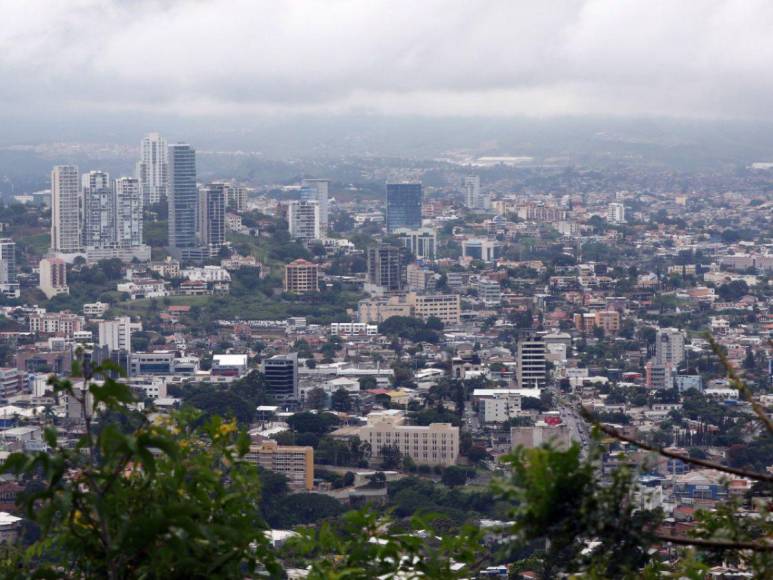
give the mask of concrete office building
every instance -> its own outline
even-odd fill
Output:
[[[65,253],[76,253],[81,250],[80,211],[81,185],[80,187],[78,167],[71,165],[60,165],[53,168],[51,176],[51,201],[52,213],[51,236],[51,249],[56,252]]]
[[[198,190],[196,180],[196,158],[195,151],[189,144],[173,144],[168,146],[168,188],[169,208],[168,235],[170,252],[177,258],[187,260],[195,259],[200,250],[198,246],[197,229]]]
[[[168,158],[168,149],[166,140],[157,133],[150,133],[141,141],[140,158],[136,168],[136,177],[139,184],[140,194],[145,205],[156,204],[167,197],[167,189],[169,177]]]
[[[244,459],[248,462],[267,470],[285,475],[288,480],[288,484],[292,489],[309,491],[313,488],[314,472],[314,451],[312,447],[306,446],[283,446],[272,440],[266,440],[257,445],[251,445]]]
[[[303,179],[301,186],[301,200],[312,201],[316,201],[319,207],[320,236],[324,238],[327,234],[329,226],[329,180],[325,179]]]
[[[373,291],[390,292],[403,290],[407,285],[407,262],[404,248],[388,244],[380,244],[367,249],[367,282]]]
[[[268,395],[277,401],[297,401],[299,397],[299,389],[298,362],[297,353],[285,355],[276,355],[264,360],[262,364],[262,371],[265,377],[266,389]]]
[[[414,229],[404,228],[397,228],[394,232],[400,239],[406,249],[407,249],[418,259],[431,261],[436,259],[437,241],[437,236],[435,228],[423,227]]]
[[[502,251],[502,243],[496,240],[479,238],[473,238],[462,241],[463,257],[488,262],[492,262],[501,257]]]
[[[546,351],[545,341],[539,339],[524,339],[517,342],[517,383],[519,388],[541,388],[545,387],[547,380]]]
[[[415,229],[421,227],[422,223],[422,185],[418,183],[391,183],[386,185],[386,225],[388,233],[392,233],[399,228]]]
[[[420,294],[410,293],[407,301],[413,305],[413,313],[416,317],[421,318],[425,321],[430,318],[437,318],[447,325],[460,323],[461,309],[461,300],[459,294]]]
[[[434,465],[447,466],[456,464],[459,453],[459,428],[447,423],[433,423],[428,426],[414,426],[405,424],[405,414],[397,409],[378,412],[372,412],[367,417],[367,425],[358,428],[359,439],[370,444],[373,458],[380,458],[383,447],[396,446],[404,457],[410,457],[417,465]]]

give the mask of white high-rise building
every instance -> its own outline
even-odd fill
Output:
[[[117,246],[121,248],[137,247],[143,245],[143,200],[139,180],[135,178],[123,177],[115,180],[114,188],[115,202],[115,234]]]
[[[308,241],[320,239],[320,207],[317,201],[291,201],[288,207],[288,224],[291,237],[303,241]]]
[[[328,199],[329,191],[329,180],[323,179],[302,179],[301,200],[315,201],[319,204],[320,236],[325,237],[328,231],[329,221],[329,203]]]
[[[113,246],[115,239],[115,202],[109,176],[106,172],[98,171],[91,171],[82,175],[82,231],[83,247],[103,248]]]
[[[51,200],[52,214],[51,237],[51,249],[56,252],[69,253],[76,253],[81,250],[80,207],[81,189],[79,179],[79,171],[77,167],[72,165],[62,165],[53,167],[51,178]]]
[[[131,353],[131,339],[132,331],[136,329],[141,330],[141,325],[132,323],[130,317],[120,317],[113,320],[100,321],[98,326],[99,336],[99,346],[107,346],[111,352],[122,350]]]
[[[621,203],[613,202],[608,205],[607,212],[607,222],[615,224],[622,224],[626,222],[625,213],[625,206]]]
[[[141,143],[140,158],[136,170],[136,176],[139,181],[143,201],[146,205],[157,203],[167,196],[168,170],[168,152],[166,140],[157,133],[150,133],[144,137]]]
[[[17,279],[16,262],[16,244],[11,238],[2,238],[0,241],[0,293],[5,296],[11,298],[17,298],[20,294],[20,287]]]
[[[483,206],[480,193],[480,177],[476,175],[464,176],[463,184],[465,196],[465,206],[472,209],[481,208]]]

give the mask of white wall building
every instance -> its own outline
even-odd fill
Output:
[[[132,323],[130,318],[128,317],[120,317],[113,320],[104,321],[100,321],[98,326],[99,334],[99,346],[107,346],[111,352],[122,350],[131,353],[131,336],[133,331],[142,329],[141,323]]]
[[[320,239],[321,235],[321,217],[319,204],[315,201],[308,201],[302,200],[290,202],[288,206],[288,222],[289,232],[292,238],[303,241],[308,241]]]
[[[52,213],[51,236],[51,249],[56,252],[69,253],[78,253],[81,249],[80,212],[80,202],[81,192],[78,167],[71,165],[60,165],[53,168],[51,176],[51,199]]]
[[[329,225],[329,180],[325,179],[305,179],[302,181],[301,194],[301,200],[316,201],[319,206],[320,236],[324,238],[327,233]]]
[[[626,222],[625,211],[625,206],[621,203],[613,202],[608,205],[607,212],[607,222],[614,224],[621,224]]]
[[[168,170],[168,162],[167,143],[165,139],[157,133],[150,133],[144,137],[141,143],[140,154],[140,159],[137,165],[136,173],[143,202],[148,205],[157,203],[167,196]]]

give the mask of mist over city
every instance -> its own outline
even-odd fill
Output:
[[[773,569],[773,419],[773,4],[755,0],[356,1],[170,0],[0,0],[0,578],[13,578],[542,579],[563,578],[769,578]]]

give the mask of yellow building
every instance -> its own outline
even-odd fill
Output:
[[[272,440],[267,440],[258,445],[251,445],[249,451],[245,457],[245,460],[267,470],[283,474],[288,478],[288,484],[291,488],[309,491],[313,488],[314,472],[314,452],[312,447],[304,446],[281,446]]]
[[[367,418],[367,425],[359,428],[358,435],[361,440],[370,444],[373,457],[379,457],[382,448],[386,446],[397,446],[403,456],[411,457],[418,465],[439,465],[446,466],[455,464],[459,453],[459,428],[447,423],[434,423],[427,426],[416,426],[404,424],[405,417],[402,411],[394,410],[370,413]]]

